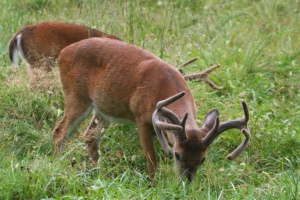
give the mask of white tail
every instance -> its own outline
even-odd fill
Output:
[[[62,50],[59,60],[60,75],[65,97],[65,109],[63,118],[54,130],[53,135],[56,151],[62,151],[67,139],[75,130],[78,125],[91,110],[95,109],[95,114],[89,126],[85,132],[84,136],[95,167],[99,157],[98,151],[99,137],[97,133],[103,125],[105,118],[117,118],[137,123],[138,132],[146,159],[150,180],[154,178],[155,171],[157,164],[153,142],[153,136],[157,135],[162,146],[166,152],[172,154],[182,177],[187,177],[189,181],[192,181],[199,165],[203,162],[206,156],[206,150],[216,137],[226,130],[233,128],[241,129],[247,138],[229,158],[234,158],[244,150],[250,138],[250,132],[247,126],[249,115],[247,104],[243,103],[245,118],[230,121],[219,125],[219,115],[217,110],[210,111],[205,118],[203,127],[199,128],[196,122],[196,108],[192,94],[184,78],[177,69],[166,63],[151,53],[135,46],[120,41],[103,38],[92,38],[75,43]]]
[[[107,37],[115,39],[119,39],[115,36],[106,34],[94,29],[85,26],[74,24],[61,23],[55,22],[44,22],[36,24],[30,25],[23,28],[16,33],[11,40],[9,46],[9,51],[10,59],[14,67],[17,68],[18,66],[18,55],[20,55],[27,64],[29,64],[32,68],[39,67],[43,62],[45,69],[50,70],[53,66],[53,62],[57,59],[59,55],[61,50],[65,47],[71,44],[79,41],[85,39],[93,37]]]
[[[18,56],[19,56],[23,59],[26,64],[28,64],[24,56],[21,46],[21,40],[22,34],[17,34],[15,38],[17,38],[13,41],[17,44],[15,44],[13,49],[11,51],[13,52],[10,52],[11,56],[10,55],[12,64],[16,70],[18,67]]]

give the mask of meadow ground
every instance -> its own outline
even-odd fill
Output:
[[[141,1],[137,0],[125,1],[118,0],[114,1],[73,0],[67,1],[27,0],[23,1],[11,0],[1,0],[0,5],[0,121],[0,199],[170,199],[299,199],[300,191],[300,67],[300,0],[252,1],[183,0],[165,1]],[[184,69],[186,73],[199,72],[216,63],[223,66],[210,75],[212,81],[225,87],[219,91],[214,90],[203,83],[194,81],[189,83],[194,95],[198,110],[197,115],[201,127],[205,114],[215,107],[219,109],[221,121],[242,117],[241,101],[247,101],[250,108],[250,123],[252,137],[248,148],[235,161],[228,161],[226,157],[242,140],[243,136],[239,131],[231,130],[219,137],[209,149],[206,161],[200,168],[192,185],[181,182],[176,174],[172,159],[166,159],[158,141],[156,144],[160,165],[156,175],[156,187],[148,188],[146,164],[134,125],[112,124],[101,139],[99,169],[92,171],[81,134],[89,121],[83,123],[78,132],[69,142],[62,156],[55,156],[51,132],[63,115],[64,103],[57,69],[52,74],[40,73],[41,79],[33,84],[29,84],[30,75],[23,64],[17,71],[12,68],[9,60],[7,47],[10,39],[17,30],[26,25],[41,21],[51,21],[72,22],[94,27],[107,33],[117,35],[125,41],[147,49],[175,67],[196,56],[199,60]],[[71,159],[76,157],[77,163],[71,168]]]

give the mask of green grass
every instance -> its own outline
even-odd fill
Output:
[[[299,199],[300,193],[300,61],[300,2],[296,0],[284,1],[219,1],[213,0],[199,1],[193,0],[155,1],[107,1],[81,0],[63,1],[31,0],[18,1],[0,1],[0,136],[0,199],[159,199]],[[69,142],[62,156],[55,156],[51,132],[61,118],[64,104],[58,74],[55,73],[34,86],[29,84],[29,76],[24,65],[17,71],[13,70],[9,62],[7,47],[10,39],[20,27],[40,21],[54,21],[73,22],[95,27],[105,32],[119,36],[123,40],[149,50],[176,67],[188,60],[198,56],[198,61],[183,70],[188,73],[201,71],[213,64],[219,63],[222,67],[211,74],[211,78],[216,84],[224,86],[224,90],[216,91],[199,82],[189,82],[194,95],[198,110],[199,127],[208,111],[218,107],[222,121],[242,117],[241,101],[247,101],[250,108],[250,119],[249,126],[252,132],[252,138],[245,152],[233,161],[226,160],[226,155],[240,143],[244,136],[238,131],[229,131],[218,138],[208,151],[208,157],[197,173],[192,185],[179,181],[172,159],[166,159],[158,141],[156,145],[160,165],[156,175],[156,187],[148,188],[147,168],[135,126],[113,124],[102,137],[100,148],[101,153],[99,168],[92,170],[81,134],[87,125],[88,120],[79,128],[78,133]],[[77,162],[72,168],[71,161],[75,157]]]

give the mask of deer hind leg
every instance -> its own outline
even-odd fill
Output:
[[[62,152],[63,149],[66,142],[69,137],[71,137],[79,125],[84,119],[91,111],[93,107],[92,107],[90,103],[85,103],[79,102],[81,103],[77,103],[71,102],[73,103],[66,104],[65,113],[62,120],[59,123],[53,131],[53,135],[55,151],[57,153]]]
[[[153,181],[154,179],[155,173],[156,167],[157,169],[157,164],[155,152],[154,143],[153,141],[155,133],[152,126],[142,125],[138,125],[138,132],[141,142],[145,157],[146,157],[148,171],[150,180]]]
[[[97,165],[98,160],[100,156],[98,150],[99,150],[100,132],[102,128],[107,128],[107,123],[105,119],[100,115],[96,113],[95,113],[88,127],[84,133],[83,136],[89,152],[92,158],[92,163],[93,167],[96,167]]]

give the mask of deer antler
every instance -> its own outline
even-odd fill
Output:
[[[249,111],[248,106],[246,102],[242,102],[242,104],[244,112],[244,117],[240,119],[232,120],[222,123],[218,126],[218,128],[209,132],[202,141],[202,144],[207,147],[222,133],[227,130],[237,128],[235,129],[240,129],[245,136],[245,138],[243,142],[231,153],[226,157],[230,160],[235,159],[246,147],[251,137],[251,134],[249,129],[247,125],[247,123],[249,120]],[[216,126],[218,120],[218,116],[217,118],[214,126]]]
[[[152,116],[152,120],[153,126],[160,142],[162,146],[167,153],[172,153],[172,152],[164,135],[161,130],[168,130],[177,131],[179,140],[182,141],[186,140],[186,137],[184,129],[186,120],[187,118],[187,113],[185,116],[182,122],[179,119],[177,115],[170,110],[164,107],[174,102],[185,95],[185,92],[181,92],[177,94],[164,100],[160,101],[157,103],[157,107]],[[166,121],[169,121],[173,124],[171,124]]]
[[[187,61],[178,67],[178,69],[181,73],[182,74],[184,75],[182,69],[183,68],[188,65],[198,60],[198,58],[193,58],[195,59],[192,59],[188,61]]]
[[[215,69],[220,67],[220,65],[218,64],[211,67],[200,73],[188,75],[185,75],[182,69],[183,68],[192,63],[198,60],[198,58],[194,58],[184,63],[178,67],[178,69],[183,76],[186,81],[195,80],[193,79],[198,79],[203,82],[207,83],[208,85],[214,89],[219,90],[220,90],[224,87],[220,87],[216,85],[210,80],[208,78],[208,74],[212,72]]]
[[[218,64],[216,65],[215,65],[211,67],[200,73],[187,75],[183,75],[184,79],[188,81],[196,79],[198,79],[203,82],[207,83],[210,87],[217,90],[220,90],[224,87],[220,87],[216,85],[210,80],[208,78],[208,74],[212,72],[215,69],[220,67],[220,65]]]

